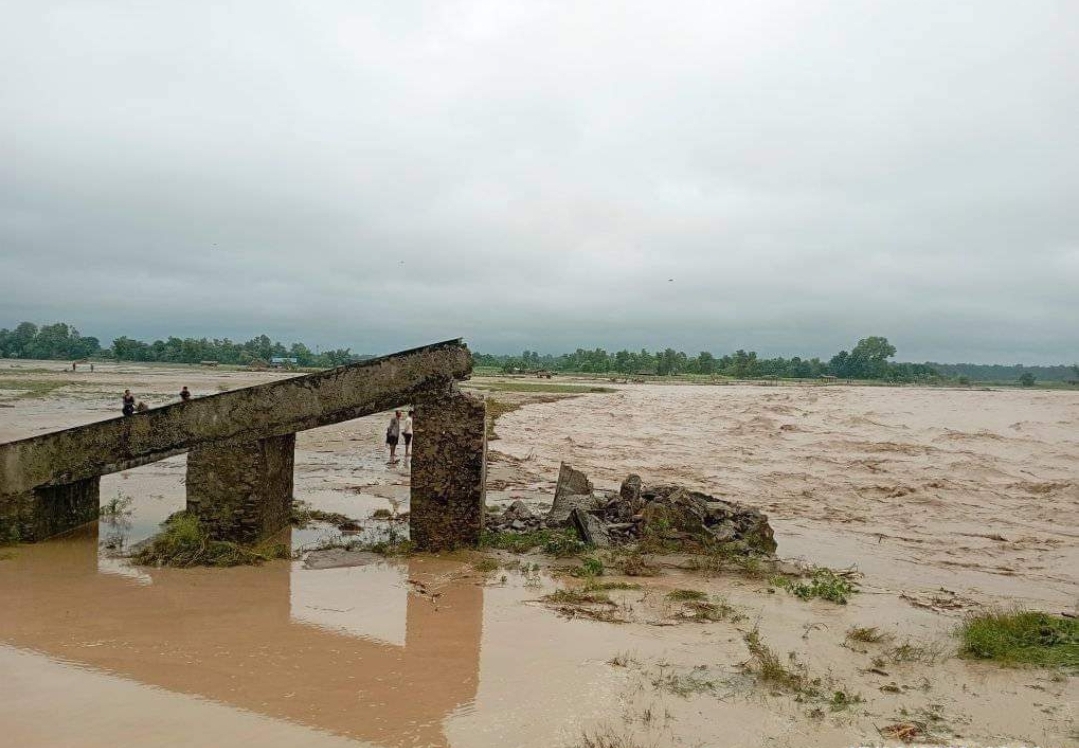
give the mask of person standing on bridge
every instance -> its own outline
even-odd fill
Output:
[[[135,398],[129,389],[125,389],[122,402],[123,402],[122,412],[124,416],[130,416],[134,414],[135,410]]]
[[[413,435],[413,420],[414,410],[410,409],[403,423],[402,430],[405,446],[405,459],[408,460],[411,456],[411,447]]]
[[[396,449],[399,439],[400,433],[401,411],[397,410],[392,417],[386,432],[386,443],[389,447],[389,464],[394,464],[397,462],[396,455]]]

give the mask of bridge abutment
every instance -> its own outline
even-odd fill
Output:
[[[196,516],[209,535],[215,539],[249,543],[264,539],[289,524],[292,503],[295,433],[245,442],[234,442],[201,446],[189,451],[186,478],[187,510]]]

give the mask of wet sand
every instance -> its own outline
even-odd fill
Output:
[[[13,746],[191,745],[576,746],[584,733],[631,736],[644,746],[781,746],[881,744],[880,726],[933,715],[965,744],[1075,745],[1079,683],[1039,670],[1008,670],[943,655],[937,662],[888,663],[886,677],[870,671],[884,645],[850,645],[843,636],[850,626],[879,626],[899,641],[954,652],[953,630],[964,610],[988,603],[1021,601],[1032,607],[1070,611],[1078,603],[1079,396],[1073,393],[987,392],[876,388],[698,387],[639,385],[616,392],[528,405],[501,418],[492,451],[490,504],[522,498],[540,508],[563,458],[588,471],[598,483],[613,486],[631,469],[649,479],[678,481],[767,508],[775,521],[781,554],[835,566],[855,564],[864,572],[863,589],[847,606],[801,601],[756,579],[671,572],[613,596],[632,624],[566,620],[538,602],[543,594],[572,581],[517,571],[476,572],[467,556],[382,561],[354,568],[309,570],[300,562],[275,562],[259,568],[178,570],[134,568],[101,549],[109,538],[136,543],[183,503],[183,456],[104,478],[101,497],[132,496],[132,513],[62,539],[15,549],[0,564],[0,722]],[[408,466],[386,467],[380,441],[384,418],[374,417],[304,433],[297,439],[296,496],[316,507],[363,519],[380,507],[407,510]],[[95,375],[25,374],[77,381],[40,398],[1,398],[0,441],[111,416],[123,385],[157,405],[186,383],[198,395],[283,375],[168,367],[98,366]],[[823,684],[860,695],[863,703],[837,711],[770,692],[741,671],[748,654],[742,636],[754,626],[780,655],[792,652]],[[736,621],[672,625],[667,592],[681,586],[719,595],[744,617]],[[710,688],[681,697],[663,686],[673,677],[708,681]],[[309,546],[337,533],[332,527],[292,531],[293,547]]]

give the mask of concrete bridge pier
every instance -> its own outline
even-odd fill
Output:
[[[0,502],[0,529],[12,537],[7,539],[30,540],[58,535],[97,519],[99,515],[100,477],[95,476],[66,484],[38,487],[15,496],[7,502]]]
[[[414,441],[412,459],[410,514],[410,533],[414,546],[420,551],[439,551],[478,544],[483,530],[485,505],[486,429],[486,404],[482,399],[460,392],[454,384],[447,389],[426,394],[417,401],[414,422]]]
[[[197,516],[211,538],[250,543],[266,538],[289,524],[292,503],[295,433],[249,441],[207,444],[191,450],[188,455],[186,479],[187,511]]]

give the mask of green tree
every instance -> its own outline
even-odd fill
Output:
[[[1019,380],[1020,384],[1024,387],[1033,387],[1035,383],[1036,379],[1035,375],[1030,372],[1025,372],[1019,376]]]

